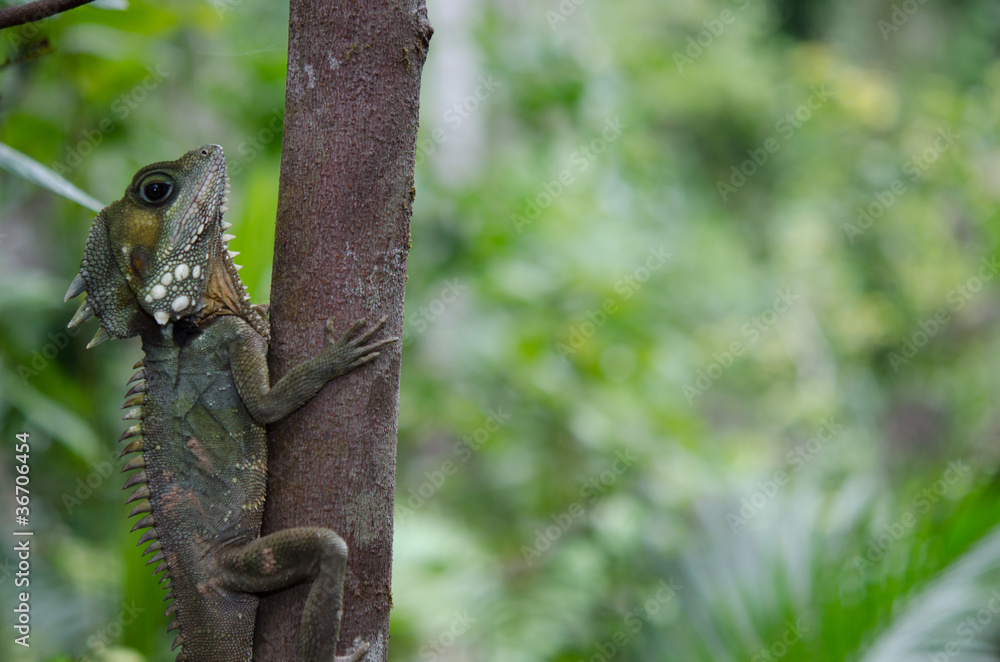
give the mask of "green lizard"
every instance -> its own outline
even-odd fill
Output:
[[[86,291],[87,297],[69,324],[70,328],[96,315],[102,325],[88,348],[108,339],[141,335],[144,354],[122,408],[132,407],[123,418],[136,422],[120,438],[128,443],[121,455],[137,453],[122,469],[134,472],[124,486],[137,488],[127,501],[139,501],[131,515],[144,515],[131,530],[146,529],[138,544],[151,543],[144,552],[169,584],[167,615],[175,614],[177,659],[192,662],[251,661],[258,595],[309,580],[313,581],[300,624],[302,662],[352,662],[363,657],[370,644],[361,641],[346,656],[336,656],[348,546],[334,531],[322,528],[293,528],[260,537],[267,468],[265,425],[284,418],[307,402],[329,381],[376,358],[378,349],[398,339],[371,340],[385,323],[385,317],[365,332],[363,320],[357,322],[337,341],[332,318],[326,323],[326,345],[318,356],[299,365],[271,386],[266,359],[269,336],[265,307],[251,304],[228,249],[230,225],[222,220],[229,186],[222,147],[207,144],[173,161],[147,165],[135,175],[123,198],[100,211],[91,228],[80,270],[67,292],[66,301]]]

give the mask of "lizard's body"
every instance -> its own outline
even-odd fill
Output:
[[[233,323],[243,323],[239,318],[227,317],[212,321],[204,331],[181,346],[170,337],[156,338],[151,335],[143,338],[145,393],[142,415],[142,435],[147,439],[161,439],[159,444],[146,444],[142,452],[156,530],[176,600],[186,607],[178,610],[177,620],[185,644],[224,659],[241,660],[234,652],[251,649],[258,598],[253,594],[235,592],[220,585],[219,557],[229,546],[242,546],[259,537],[266,487],[266,436],[264,427],[252,420],[237,391],[228,350],[233,340]],[[221,621],[230,621],[234,626],[220,630],[215,626]]]
[[[382,323],[361,334],[359,321],[337,342],[328,321],[325,349],[270,386],[266,361],[267,331],[263,307],[251,305],[234,266],[222,217],[227,186],[222,149],[206,145],[174,162],[151,164],[137,173],[124,198],[104,209],[94,221],[79,275],[70,288],[66,299],[86,291],[88,296],[70,326],[96,315],[103,325],[92,343],[140,334],[145,355],[126,401],[128,420],[139,420],[121,436],[129,442],[122,454],[137,453],[122,471],[135,470],[125,486],[137,488],[128,501],[140,501],[132,515],[145,515],[132,530],[147,528],[139,543],[151,543],[145,552],[171,582],[167,614],[176,613],[178,659],[190,662],[251,662],[258,594],[313,580],[301,622],[301,651],[303,662],[348,662],[360,658],[369,646],[362,641],[350,655],[336,658],[347,547],[333,530],[301,527],[259,537],[266,491],[266,424],[280,420],[312,398],[325,383],[378,356],[375,349],[395,339],[369,342]]]

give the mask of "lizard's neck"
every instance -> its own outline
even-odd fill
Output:
[[[219,315],[234,315],[245,317],[249,308],[246,289],[227,260],[216,258],[211,260],[209,267],[210,271],[203,300],[204,304],[200,318],[207,319]]]
[[[203,302],[204,306],[199,312],[195,320],[199,326],[203,326],[208,322],[221,316],[230,315],[240,317],[250,324],[265,339],[270,337],[266,322],[256,307],[251,304],[246,288],[237,274],[237,269],[228,253],[223,256],[220,252],[216,257],[210,259],[208,277]]]

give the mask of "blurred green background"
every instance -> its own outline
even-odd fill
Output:
[[[424,74],[403,354],[391,659],[455,661],[1000,660],[1000,409],[1000,295],[1000,130],[1000,10],[994,2],[727,0],[429,1],[435,32]],[[0,660],[172,661],[158,590],[127,529],[115,442],[123,428],[118,408],[139,349],[135,339],[83,350],[95,325],[74,336],[64,328],[75,307],[61,299],[78,266],[92,213],[7,171],[0,174],[0,499]],[[119,197],[136,169],[210,141],[225,146],[232,180],[231,212],[246,283],[258,303],[268,298],[284,90],[287,7],[279,2],[181,1],[79,9],[46,22],[0,32],[0,141],[58,172],[105,204]],[[33,646],[13,644],[15,434],[31,434]]]

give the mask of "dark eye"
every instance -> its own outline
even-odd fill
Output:
[[[140,195],[146,202],[156,204],[164,201],[169,197],[173,187],[171,183],[166,181],[151,181],[141,184],[139,189]]]

